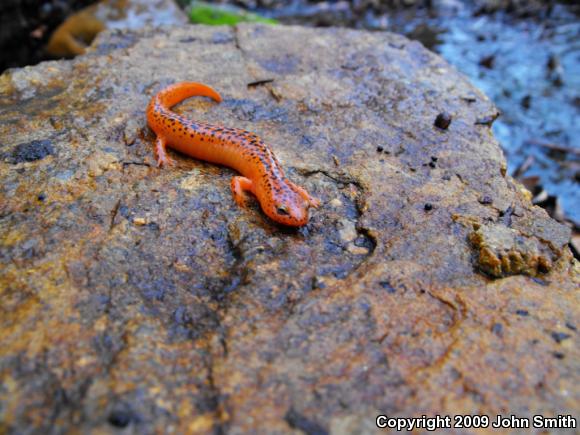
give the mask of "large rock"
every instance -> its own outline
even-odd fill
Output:
[[[99,37],[88,54],[73,61],[51,62],[7,73],[0,78],[0,170],[1,352],[0,433],[105,433],[128,425],[137,433],[246,433],[261,432],[372,433],[377,413],[406,416],[459,413],[528,416],[579,412],[578,267],[567,248],[568,230],[531,205],[525,192],[505,174],[505,161],[489,127],[497,113],[493,104],[450,66],[418,44],[393,34],[246,25],[235,28],[187,27],[164,31],[108,32]],[[176,168],[155,168],[152,135],[146,125],[144,112],[150,96],[167,84],[191,79],[215,86],[225,99],[221,105],[202,99],[191,99],[175,109],[188,117],[253,130],[270,143],[291,178],[324,201],[306,228],[293,232],[269,221],[256,205],[240,210],[230,194],[231,170],[176,155]],[[452,116],[447,130],[433,126],[442,111]]]

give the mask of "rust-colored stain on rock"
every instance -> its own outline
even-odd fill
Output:
[[[374,433],[375,415],[470,414],[558,415],[579,412],[578,267],[567,247],[570,232],[537,208],[505,172],[505,161],[489,127],[476,121],[497,113],[492,103],[438,56],[398,35],[344,30],[242,25],[234,29],[193,26],[164,31],[111,31],[100,35],[84,57],[6,72],[0,79],[0,433],[111,433],[127,427],[135,433]],[[187,117],[254,131],[269,142],[291,178],[324,202],[305,228],[290,231],[269,221],[255,204],[246,211],[234,204],[228,185],[234,171],[172,153],[177,167],[161,170],[154,166],[153,136],[146,126],[144,109],[154,93],[171,83],[188,80],[207,83],[221,91],[224,104],[192,98],[174,109]],[[453,121],[444,130],[433,125],[438,113],[451,113]]]

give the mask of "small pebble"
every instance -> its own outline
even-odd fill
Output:
[[[521,101],[521,106],[526,109],[529,109],[531,105],[531,96],[529,95],[524,96]]]
[[[315,289],[322,289],[326,288],[326,284],[322,278],[318,276],[314,276],[312,280],[312,288]]]
[[[496,112],[490,115],[484,116],[480,118],[479,118],[475,121],[475,125],[480,125],[491,126],[494,122],[500,115],[500,112]],[[503,172],[502,175],[504,175]]]
[[[486,56],[480,59],[479,64],[480,65],[488,69],[493,69],[495,60],[495,56],[493,55],[488,55],[490,56]]]
[[[357,233],[355,225],[353,221],[346,219],[341,219],[337,224],[339,234],[340,238],[343,242],[350,242],[356,239]]]
[[[147,222],[145,218],[139,217],[135,217],[133,220],[133,222],[135,225],[142,226],[147,224]]]
[[[570,335],[565,333],[559,332],[552,332],[551,335],[554,340],[555,341],[559,344],[563,341],[571,337],[570,336]]]
[[[396,293],[396,289],[387,281],[381,281],[380,280],[379,285],[389,293],[392,294]]]
[[[177,271],[182,272],[191,272],[192,270],[184,263],[177,261],[174,264],[173,262],[173,266]]]
[[[114,411],[108,416],[108,421],[112,426],[120,428],[124,428],[128,426],[129,425],[131,421],[131,417],[128,413],[120,411]]]
[[[452,118],[450,114],[446,112],[442,112],[438,114],[434,123],[435,126],[441,129],[446,130],[449,126],[452,120]]]
[[[548,61],[546,65],[549,71],[553,71],[558,68],[559,64],[560,64],[558,59],[553,53],[551,56],[550,54]]]
[[[347,247],[347,251],[352,254],[355,255],[368,255],[369,251],[368,248],[364,247],[356,246],[356,244],[349,244]]]
[[[478,200],[479,203],[483,205],[489,205],[493,203],[493,200],[490,196],[487,195],[480,197]]]
[[[329,205],[336,208],[337,207],[341,207],[343,205],[342,201],[338,198],[333,198],[329,203]]]

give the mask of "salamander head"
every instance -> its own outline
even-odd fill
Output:
[[[268,200],[263,205],[264,212],[273,220],[284,225],[298,227],[306,225],[309,219],[309,210],[311,203],[302,196],[299,192],[294,190],[293,185],[288,185],[279,192],[271,191]]]
[[[310,204],[299,195],[295,194],[290,198],[280,198],[280,200],[273,202],[266,212],[269,217],[279,223],[289,226],[299,227],[307,224],[309,217],[308,211]]]

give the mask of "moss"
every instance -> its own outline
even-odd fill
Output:
[[[241,9],[230,7],[218,6],[203,2],[192,2],[189,12],[189,18],[192,23],[212,25],[234,25],[241,22],[255,22],[271,24],[278,24],[276,20],[263,17],[259,15],[245,11]]]

